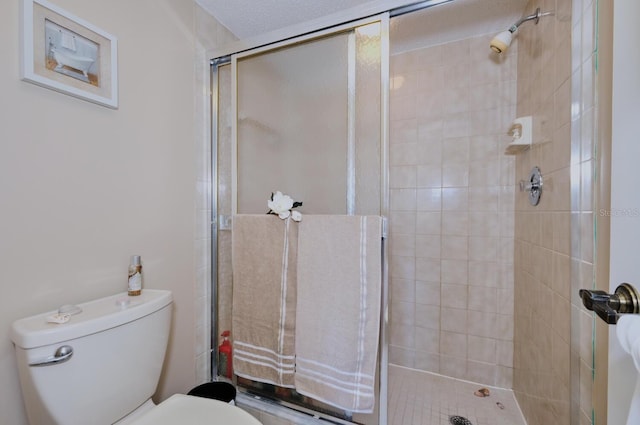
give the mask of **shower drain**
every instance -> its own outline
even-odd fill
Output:
[[[449,420],[451,425],[473,425],[471,421],[470,422],[467,418],[460,416],[450,416]]]

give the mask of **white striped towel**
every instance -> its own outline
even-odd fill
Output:
[[[298,265],[296,323],[296,364],[295,383],[296,391],[323,402],[351,412],[372,413],[375,403],[375,381],[379,336],[382,272],[381,258],[382,220],[379,216],[305,215],[300,224],[298,243]]]
[[[293,387],[295,363],[294,342],[295,333],[296,269],[297,224],[289,219],[282,220],[277,215],[237,215],[233,217],[232,240],[233,291],[232,332],[234,346],[233,357],[234,373],[241,377],[284,387]]]

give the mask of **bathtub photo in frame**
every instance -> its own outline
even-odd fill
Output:
[[[44,0],[23,0],[22,79],[29,82],[111,108],[118,109],[117,58],[117,39],[112,35]]]

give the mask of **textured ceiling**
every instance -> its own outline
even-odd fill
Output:
[[[196,0],[196,2],[212,15],[240,39],[244,39],[263,34],[303,22],[319,18],[357,6],[371,2],[371,0]]]

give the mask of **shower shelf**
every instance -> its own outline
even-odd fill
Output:
[[[533,121],[532,116],[526,116],[524,117],[516,118],[510,128],[508,133],[512,138],[512,140],[507,147],[505,153],[510,154],[516,154],[531,147],[533,137],[532,136],[532,125]]]

